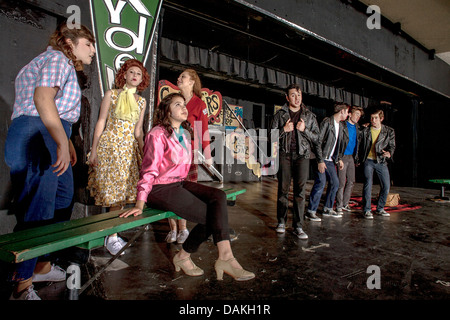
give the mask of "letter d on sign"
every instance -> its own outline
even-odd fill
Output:
[[[367,280],[366,285],[367,283],[367,288],[371,290],[374,289],[381,289],[381,276],[380,267],[375,265],[370,265],[367,269],[366,273],[372,273],[372,274]]]
[[[67,270],[67,274],[70,275],[67,279],[66,282],[67,288],[70,290],[76,289],[80,289],[81,287],[81,271],[79,266],[75,265],[70,265]]]

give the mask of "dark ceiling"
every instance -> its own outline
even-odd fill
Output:
[[[177,41],[235,57],[312,80],[377,100],[401,97],[412,97],[417,96],[419,100],[426,99],[440,99],[439,95],[430,90],[404,78],[389,72],[367,61],[340,49],[329,43],[311,36],[270,17],[262,15],[233,1],[204,0],[188,1],[188,8],[185,1],[178,0],[164,1],[163,25],[162,36]]]

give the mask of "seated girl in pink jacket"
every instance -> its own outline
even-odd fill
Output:
[[[218,258],[215,263],[215,268],[218,280],[222,280],[224,271],[237,280],[249,280],[255,277],[254,273],[244,270],[235,258],[231,249],[226,198],[226,194],[221,190],[185,180],[190,168],[191,158],[191,139],[192,129],[187,121],[188,113],[183,95],[175,92],[166,96],[155,110],[153,128],[146,136],[144,150],[144,156],[137,189],[137,201],[135,207],[122,213],[120,217],[136,216],[141,214],[146,203],[152,208],[173,212],[181,218],[197,223],[182,246],[182,250],[174,256],[173,261],[176,271],[183,270],[186,275],[197,276],[203,275],[203,270],[196,266],[190,257],[191,253],[195,253],[201,244],[212,234],[214,243],[218,249]]]

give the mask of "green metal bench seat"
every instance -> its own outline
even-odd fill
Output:
[[[145,208],[142,215],[134,217],[119,218],[119,214],[126,210],[115,211],[58,223],[12,233],[0,236],[0,260],[15,263],[23,261],[74,246],[90,249],[102,246],[106,236],[144,225],[167,218],[179,218],[173,213],[149,208]],[[234,202],[239,194],[246,193],[246,190],[223,189],[227,195],[227,200]]]

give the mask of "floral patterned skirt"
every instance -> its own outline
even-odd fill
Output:
[[[136,203],[137,183],[139,179],[139,171],[142,160],[137,141],[134,137],[134,126],[130,125],[130,129],[125,123],[121,126],[116,124],[105,130],[101,137],[97,148],[98,166],[94,167],[90,166],[89,173],[88,187],[90,194],[95,200],[95,204],[104,207],[119,206],[123,206],[128,203]],[[125,122],[120,120],[114,119],[117,122]]]

